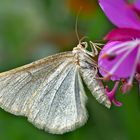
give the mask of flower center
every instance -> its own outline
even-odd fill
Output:
[[[121,65],[121,68],[125,70],[126,68],[124,63],[124,66],[122,66],[122,63],[126,62],[126,60],[129,61],[132,59],[135,59],[133,60],[134,62],[131,67],[130,73],[128,77],[124,77],[126,78],[127,82],[124,84],[122,89],[124,93],[130,90],[132,87],[133,80],[136,74],[140,75],[140,39],[135,39],[137,40],[133,40],[124,42],[120,42],[120,43],[115,45],[111,48],[106,51],[101,57],[102,59],[106,58],[111,61],[111,59],[115,59],[115,55],[116,56],[121,54],[120,60],[119,58],[118,60],[112,67],[104,77],[105,80],[111,78],[111,76],[115,76],[116,72],[118,71],[119,71]],[[119,77],[119,79],[125,78],[119,76],[118,72],[117,75],[118,73],[117,77]],[[129,55],[131,54],[136,54],[134,55]],[[129,58],[132,57],[134,58]]]

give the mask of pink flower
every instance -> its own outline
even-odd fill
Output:
[[[118,1],[110,0],[100,0],[99,3],[104,12],[109,19],[114,24],[119,28],[113,30],[105,36],[105,39],[110,41],[103,47],[103,48],[99,56],[98,64],[100,68],[100,72],[104,77],[104,79],[110,79],[114,81],[124,81],[121,89],[123,93],[127,92],[128,91],[132,88],[134,77],[138,82],[140,86],[140,0],[136,0],[134,4],[131,4],[131,5],[124,0],[116,0]],[[114,98],[115,100],[115,95],[113,92]]]
[[[139,16],[136,11],[136,10],[133,9],[137,9],[138,12],[140,9],[140,0],[136,0],[135,3],[130,5],[126,0],[99,0],[99,3],[102,9],[111,22],[118,27],[123,28],[129,28],[140,29],[140,23]]]

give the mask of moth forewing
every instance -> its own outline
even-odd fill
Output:
[[[0,74],[0,105],[3,109],[16,115],[25,115],[28,107],[28,104],[34,94],[38,88],[42,85],[46,78],[47,79],[51,76],[53,72],[65,62],[69,60],[71,62],[73,58],[73,54],[70,52],[66,52],[68,53],[62,53],[39,60],[27,65],[8,71]]]
[[[74,56],[72,52],[70,51],[68,52],[64,52],[52,55],[41,59],[25,65],[21,66],[5,72],[1,72],[0,74],[0,78],[4,76],[8,76],[10,75],[21,71],[22,72],[29,72],[29,71],[33,72],[44,69],[49,66],[54,65],[59,62],[59,63],[64,61],[66,58],[71,59],[72,57],[72,60]]]

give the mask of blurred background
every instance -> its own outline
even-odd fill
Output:
[[[89,40],[96,41],[101,40],[107,32],[111,30],[113,26],[108,20],[103,13],[98,4],[96,0],[58,0],[60,1],[52,0],[1,0],[0,3],[0,72],[7,70],[17,67],[58,52],[70,50],[77,45],[78,41],[75,34],[75,28],[76,18],[81,6],[82,8],[78,21],[78,31],[81,36],[88,36]],[[118,89],[117,99],[123,102],[123,106],[119,108],[114,106],[109,110],[97,103],[88,90],[86,88],[86,91],[88,98],[87,108],[89,113],[89,118],[86,124],[82,127],[72,132],[61,135],[53,135],[38,129],[28,122],[26,118],[22,117],[18,117],[10,114],[0,109],[0,139],[3,140],[63,140],[84,140],[88,139],[99,140],[140,140],[140,134],[139,132],[140,128],[140,98],[138,94],[138,90],[135,84],[132,92],[122,96]]]

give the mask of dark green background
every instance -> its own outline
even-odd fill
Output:
[[[77,7],[77,12],[66,2],[69,0],[1,0],[0,3],[0,70],[3,71],[19,66],[58,52],[62,51],[71,50],[78,43],[77,39],[75,35],[75,28],[74,30],[76,15],[80,8],[80,2],[75,0],[75,4]],[[40,130],[36,128],[31,124],[23,117],[18,117],[10,114],[0,109],[0,140],[60,140],[64,139],[69,140],[84,140],[88,139],[99,140],[140,140],[140,98],[138,94],[137,86],[135,85],[129,94],[123,95],[118,90],[117,97],[119,100],[123,102],[123,106],[119,108],[114,106],[109,110],[97,103],[88,90],[86,88],[86,91],[88,98],[87,108],[89,113],[89,118],[86,124],[82,127],[72,132],[61,135],[52,135]],[[107,19],[97,4],[97,1],[91,0],[82,0],[88,4],[90,7],[92,2],[94,8],[93,11],[87,12],[85,11],[89,9],[81,11],[78,22],[78,30],[81,35],[85,35],[89,37],[89,39],[93,41],[97,40],[101,40],[105,34],[113,28],[113,26]]]

